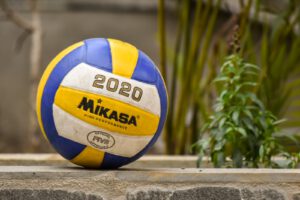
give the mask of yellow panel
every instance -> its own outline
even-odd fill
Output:
[[[45,138],[48,140],[47,136],[46,136],[42,121],[41,114],[41,104],[43,91],[49,76],[57,64],[61,61],[63,57],[71,52],[75,49],[83,45],[85,43],[81,42],[79,42],[77,43],[72,45],[67,48],[58,54],[49,64],[44,72],[39,84],[37,93],[36,106],[36,110],[39,124],[42,132]]]
[[[78,118],[90,124],[115,132],[121,133],[125,135],[138,136],[152,136],[156,132],[158,125],[159,121],[159,117],[153,114],[136,107],[104,96],[69,88],[62,86],[60,86],[56,94],[54,103],[59,107],[65,111]]]
[[[98,168],[101,166],[104,156],[105,153],[99,150],[97,150],[91,147],[87,146],[81,153],[71,160],[70,161],[75,164],[89,168]]]
[[[124,77],[131,78],[132,75],[136,66],[136,65],[138,58],[138,51],[135,47],[130,44],[117,40],[112,39],[108,39],[110,46],[112,58],[112,62],[113,74],[116,74]]]

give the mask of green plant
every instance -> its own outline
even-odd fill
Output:
[[[167,37],[166,22],[167,13],[165,13],[164,0],[160,0],[158,13],[159,25],[160,56],[162,73],[166,81],[169,94],[169,111],[164,132],[167,154],[182,154],[191,153],[189,147],[199,139],[199,131],[208,118],[213,112],[211,108],[216,96],[216,88],[211,86],[211,82],[215,78],[221,59],[228,55],[227,38],[235,24],[239,24],[240,28],[243,58],[253,63],[258,63],[261,68],[256,87],[252,90],[261,100],[267,109],[280,118],[286,118],[287,122],[278,126],[293,129],[288,131],[289,134],[298,133],[297,129],[300,125],[300,58],[300,39],[299,35],[300,19],[300,2],[295,0],[290,0],[287,7],[275,6],[281,8],[279,12],[270,13],[268,8],[267,1],[254,0],[240,1],[240,8],[238,13],[229,15],[226,21],[221,22],[226,16],[221,10],[221,6],[231,1],[213,0],[177,1],[177,9],[173,17],[177,23],[176,37],[174,41]],[[273,21],[266,17],[272,15]],[[272,5],[276,4],[272,0]]]
[[[274,135],[278,130],[278,125],[284,120],[278,120],[270,111],[266,110],[264,105],[257,97],[254,91],[255,86],[257,86],[257,79],[260,69],[258,66],[246,62],[236,53],[226,58],[220,70],[220,73],[214,81],[218,87],[219,93],[214,106],[214,112],[207,123],[203,127],[202,131],[208,135],[197,142],[195,146],[199,156],[199,162],[201,162],[203,156],[209,153],[212,161],[215,167],[221,167],[225,166],[232,167],[257,167],[261,166],[268,167],[295,167],[299,159],[299,155],[292,155],[285,151],[284,147],[280,144]],[[284,161],[277,161],[271,158],[281,155],[286,158]],[[226,162],[226,158],[230,158],[232,162]]]

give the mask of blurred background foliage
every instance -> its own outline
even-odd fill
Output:
[[[282,131],[280,141],[286,145],[289,145],[287,138],[297,134],[300,121],[300,86],[300,39],[299,35],[300,17],[300,2],[295,0],[285,1],[242,0],[238,1],[203,0],[187,1],[177,1],[177,29],[175,41],[166,39],[164,9],[164,0],[160,0],[159,16],[160,30],[159,28],[161,51],[161,68],[169,73],[164,73],[169,90],[169,98],[170,104],[169,113],[166,125],[165,136],[166,150],[168,154],[182,154],[191,153],[190,146],[199,139],[201,127],[212,113],[212,105],[215,101],[217,88],[211,84],[219,70],[221,64],[226,55],[230,54],[229,41],[234,26],[239,24],[242,57],[248,62],[257,64],[261,69],[257,86],[254,91],[269,110],[279,118],[284,118],[288,120],[281,124]],[[217,19],[225,16],[220,12],[224,10],[231,11],[224,23],[220,24]],[[294,144],[290,151],[296,151],[298,146]]]

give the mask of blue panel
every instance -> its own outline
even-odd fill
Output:
[[[98,38],[93,38],[95,39],[90,39],[83,41],[85,42],[86,50],[86,59],[85,61],[86,63],[98,68],[102,69],[109,72],[112,72],[112,61],[109,43],[107,40],[108,39]]]
[[[105,169],[114,169],[127,164],[131,162],[131,158],[124,157],[115,155],[109,153],[105,153],[102,164],[100,167],[100,168]]]
[[[104,159],[101,168],[117,168],[121,166],[125,165],[136,160],[146,153],[150,147],[152,147],[160,135],[164,125],[166,119],[168,102],[167,97],[166,89],[162,78],[158,70],[154,64],[153,64],[154,70],[153,69],[150,65],[140,65],[136,67],[136,71],[138,68],[142,66],[146,66],[149,71],[149,74],[151,74],[151,76],[147,76],[147,74],[141,73],[142,69],[138,72],[135,71],[133,74],[135,77],[139,75],[138,73],[142,74],[142,76],[144,80],[141,81],[146,82],[151,82],[156,79],[155,86],[157,87],[160,99],[161,111],[161,116],[158,128],[154,136],[151,140],[146,147],[133,157],[129,158],[114,155],[107,153],[105,153]],[[146,56],[145,58],[145,54],[141,52],[142,53],[138,54],[142,56],[141,60],[144,60],[137,63],[138,64],[145,63],[154,63]],[[137,80],[141,80],[141,78],[137,78],[131,77]],[[147,59],[151,61],[145,61],[144,59]]]
[[[135,70],[132,76],[132,79],[137,80],[142,82],[154,84],[156,82],[157,76],[157,71],[155,65],[151,59],[144,53],[141,51],[139,51],[139,55]]]
[[[85,47],[81,46],[70,53],[61,60],[53,70],[49,77],[45,86],[42,98],[41,105],[41,112],[42,120],[44,127],[45,131],[50,142],[54,147],[61,155],[67,159],[72,159],[85,148],[85,145],[80,144],[59,136],[55,127],[54,121],[52,113],[53,113],[52,105],[53,105],[55,95],[58,88],[61,82],[67,73],[73,68],[80,63],[81,63],[85,55]]]

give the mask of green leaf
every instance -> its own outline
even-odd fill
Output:
[[[232,115],[232,118],[235,124],[238,125],[239,125],[239,118],[240,112],[238,111],[234,111]]]
[[[224,125],[227,119],[228,118],[224,117],[219,121],[219,129],[223,128]]]
[[[230,78],[223,76],[224,77],[219,77],[215,78],[213,82],[229,82],[230,80]]]
[[[242,87],[247,86],[257,86],[257,83],[253,82],[245,82],[241,84]]]
[[[259,149],[259,153],[260,159],[263,159],[264,157],[264,151],[265,153],[264,148],[264,147],[262,144]]]
[[[215,144],[217,145],[215,145],[213,150],[215,151],[219,151],[224,147],[225,141],[223,140],[220,141]]]
[[[236,74],[237,72],[236,68],[232,65],[228,65],[228,67],[227,65],[225,69],[224,67],[224,73],[229,74]]]
[[[242,105],[243,107],[246,103],[247,99],[246,100],[247,96],[243,95],[245,94],[238,93],[237,92],[236,97],[241,100]]]
[[[292,160],[290,159],[287,159],[283,160],[276,160],[272,161],[278,166],[276,167],[283,168],[289,168],[292,163]]]
[[[226,67],[231,66],[233,66],[233,63],[229,60],[230,61],[226,61],[222,66],[220,70],[222,73],[224,71]]]
[[[216,126],[217,122],[218,123],[220,119],[224,117],[224,115],[220,115],[216,116],[213,116],[212,119],[211,123],[210,123],[208,128],[214,128],[212,127]]]
[[[273,125],[277,125],[282,124],[282,123],[287,121],[287,119],[282,119],[278,120],[274,122],[273,121]]]
[[[255,103],[260,107],[260,109],[264,110],[264,106],[262,102],[258,99],[256,95],[252,93],[247,93],[247,97],[248,97]]]
[[[219,112],[223,110],[224,108],[224,107],[223,103],[219,103],[215,105],[214,108],[216,112]]]
[[[201,146],[201,148],[205,150],[206,149],[207,149],[210,143],[210,138],[206,139],[201,139],[198,143],[199,146]]]
[[[224,97],[228,92],[228,90],[223,90],[220,95],[220,99],[223,99]]]
[[[234,129],[232,127],[228,127],[230,128],[227,128],[225,132],[226,134],[232,132]]]
[[[252,131],[257,137],[258,135],[254,126],[252,120],[245,118],[242,120],[244,124],[247,128],[248,129]]]
[[[208,128],[209,127],[209,123],[205,123],[201,128],[200,133],[204,133]]]
[[[243,112],[248,118],[249,116],[249,119],[253,120],[253,116],[250,110],[245,110],[247,109],[243,110]]]
[[[241,76],[239,75],[235,75],[233,78],[234,81],[239,81],[241,78]]]
[[[257,72],[253,71],[245,71],[240,74],[243,75],[244,74],[249,75],[258,76],[259,74]]]
[[[263,117],[259,117],[258,121],[259,121],[260,124],[263,128],[265,131],[268,127],[267,122],[265,118]]]
[[[234,129],[242,135],[242,136],[246,138],[247,137],[247,133],[245,129],[240,127]]]
[[[244,66],[242,67],[247,68],[259,70],[261,69],[257,66],[253,64],[248,63],[244,63]]]

